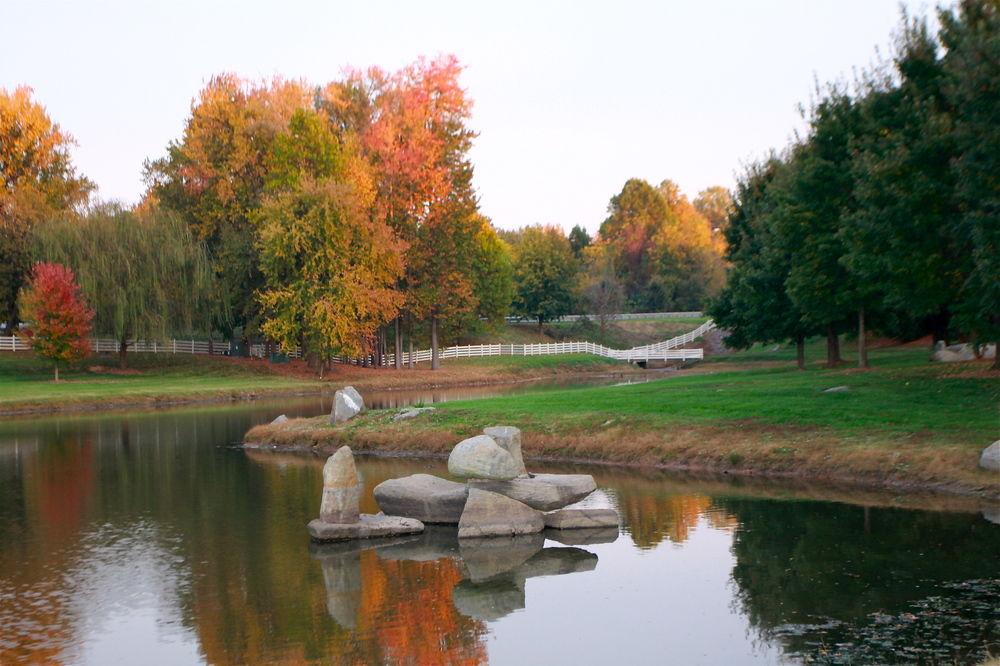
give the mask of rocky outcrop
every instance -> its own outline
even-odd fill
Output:
[[[983,450],[980,457],[979,466],[985,469],[996,472],[1000,472],[1000,440],[997,440]]]
[[[414,418],[429,412],[435,411],[435,407],[419,407],[415,408],[409,408],[401,411],[393,417],[393,421],[397,422]]]
[[[602,508],[567,508],[545,513],[543,517],[546,528],[561,530],[570,529],[605,528],[613,528],[617,530],[619,523],[618,513],[614,509]]]
[[[523,477],[505,481],[474,479],[469,480],[469,487],[501,494],[516,500],[540,511],[550,511],[562,508],[583,499],[597,488],[592,476],[575,474],[537,474],[531,477]]]
[[[457,524],[461,517],[468,493],[468,487],[464,484],[458,483],[428,474],[415,474],[410,476],[386,480],[374,488],[374,497],[381,510],[387,514],[414,518],[426,523]]]
[[[334,396],[333,406],[330,419],[331,424],[335,425],[349,420],[364,411],[364,403],[359,394],[351,387],[347,387],[337,391]]]
[[[456,477],[497,480],[514,479],[522,473],[523,462],[520,467],[510,452],[499,445],[491,436],[479,435],[465,440],[454,447],[448,459],[448,472]]]
[[[344,445],[328,458],[323,469],[323,478],[324,482],[320,513],[320,520],[327,523],[344,524],[357,522],[359,517],[359,506],[362,484],[356,468],[350,447]]]
[[[512,426],[494,426],[485,428],[483,432],[487,436],[492,437],[497,444],[508,452],[514,460],[516,466],[519,471],[519,475],[525,475],[527,474],[523,459],[521,447],[521,430]]]
[[[538,533],[544,528],[544,522],[541,514],[523,503],[500,494],[470,487],[468,498],[459,523],[459,538],[494,537]]]

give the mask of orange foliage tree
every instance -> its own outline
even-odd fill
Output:
[[[29,323],[28,331],[34,351],[40,356],[54,362],[54,380],[59,382],[59,367],[78,361],[86,356],[90,350],[88,340],[94,314],[81,297],[74,273],[66,266],[50,263],[39,263],[34,266],[30,279],[21,296],[20,310],[22,319]]]

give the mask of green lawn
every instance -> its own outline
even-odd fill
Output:
[[[739,355],[716,357],[721,361],[743,361],[749,369],[678,375],[644,384],[574,389],[443,404],[434,419],[443,425],[486,422],[511,422],[551,430],[596,426],[610,419],[640,427],[668,427],[673,424],[721,424],[741,422],[791,426],[822,426],[845,432],[881,432],[894,435],[929,435],[984,444],[1000,437],[1000,379],[981,370],[929,363],[927,349],[884,349],[871,352],[872,371],[858,371],[852,368],[824,369],[813,363],[807,371],[797,371],[793,365],[794,349],[775,352],[755,350]],[[787,361],[778,367],[758,365],[752,361]],[[824,389],[846,385],[847,392],[823,393]],[[818,350],[809,350],[815,359]]]
[[[28,354],[0,354],[0,410],[6,405],[42,404],[55,402],[136,401],[217,395],[226,393],[243,394],[254,392],[305,389],[312,387],[315,383],[266,373],[254,368],[206,357],[129,354],[129,365],[141,374],[116,374],[109,372],[70,371],[61,373],[61,382],[53,383],[51,367]],[[94,357],[84,365],[114,367],[118,359],[110,357]]]

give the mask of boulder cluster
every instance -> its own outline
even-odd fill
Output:
[[[453,448],[448,461],[449,474],[467,480],[461,483],[426,474],[419,474],[388,480],[375,487],[374,496],[380,508],[388,514],[414,518],[426,523],[458,525],[458,538],[514,536],[537,533],[547,527],[555,529],[619,527],[619,516],[613,509],[566,508],[590,495],[596,488],[593,476],[581,474],[530,474],[526,471],[521,450],[521,430],[508,426],[487,427],[482,434],[464,440]]]
[[[449,457],[448,469],[453,476],[465,479],[464,483],[426,474],[417,474],[385,481],[374,487],[374,497],[382,513],[375,515],[360,514],[359,507],[362,485],[349,446],[341,447],[324,465],[324,484],[320,517],[307,525],[310,534],[315,541],[332,541],[416,533],[424,530],[424,524],[458,525],[458,538],[510,537],[537,534],[547,527],[556,530],[618,528],[620,516],[611,508],[570,507],[597,490],[593,477],[585,474],[528,474],[525,468],[521,451],[521,431],[509,425],[485,428],[483,434],[464,440],[455,446]]]

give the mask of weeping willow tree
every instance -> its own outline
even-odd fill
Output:
[[[117,339],[120,365],[127,368],[127,349],[136,340],[164,340],[172,335],[208,333],[226,317],[216,296],[210,261],[204,246],[194,238],[188,227],[175,215],[153,208],[139,212],[126,209],[116,204],[103,204],[91,208],[82,218],[54,220],[38,226],[35,231],[35,252],[37,259],[65,264],[75,271],[86,300],[95,313],[93,327],[96,334]]]

